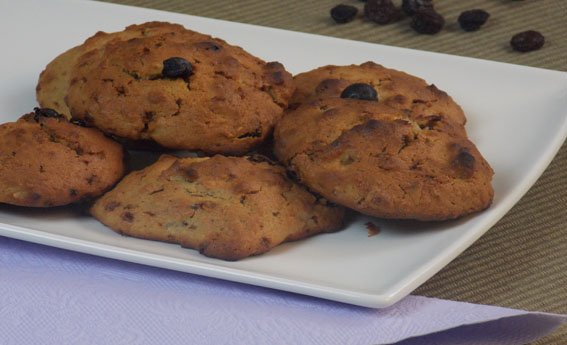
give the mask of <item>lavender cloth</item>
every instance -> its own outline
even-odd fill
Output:
[[[563,316],[441,300],[411,295],[393,306],[385,309],[369,309],[283,292],[93,256],[7,238],[0,236],[0,344],[246,344],[386,344],[398,342],[405,344],[523,344],[545,335],[567,319]]]

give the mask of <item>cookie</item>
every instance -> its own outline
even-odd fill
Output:
[[[345,209],[327,203],[324,199],[316,197],[288,178],[283,167],[252,157],[228,157],[217,155],[211,158],[178,158],[164,154],[156,163],[142,170],[129,174],[112,190],[99,199],[91,209],[91,215],[118,233],[139,238],[177,243],[184,247],[195,249],[204,255],[227,260],[236,260],[266,252],[283,242],[296,240],[323,232],[335,231],[341,228]]]
[[[274,135],[276,156],[306,185],[329,200],[368,215],[396,219],[439,220],[452,219],[487,208],[491,203],[493,195],[491,183],[493,171],[472,142],[457,132],[446,131],[447,127],[439,125],[439,119],[434,115],[429,116],[429,121],[417,122],[406,116],[404,112],[377,101],[337,98],[329,98],[307,102],[287,113],[277,125]]]
[[[35,113],[26,114],[16,121],[0,125],[0,203],[34,207],[45,207],[65,205],[87,198],[99,196],[113,186],[124,175],[124,152],[121,146],[96,129],[83,127],[69,122],[51,109],[36,109]]]
[[[325,66],[295,76],[296,90],[290,103],[295,106],[313,100],[340,97],[341,93],[350,85],[357,83],[370,84],[377,92],[378,101],[401,111],[413,121],[423,122],[427,118],[433,116],[437,117],[438,126],[446,124],[454,131],[458,131],[466,135],[464,126],[466,118],[462,109],[447,93],[439,89],[433,84],[426,83],[423,79],[397,70],[386,68],[373,62],[367,62],[360,65],[336,66]]]
[[[40,76],[36,91],[38,101],[43,106],[49,106],[71,117],[86,121],[109,134],[131,140],[152,140],[167,148],[205,151],[209,153],[242,153],[259,144],[272,133],[274,124],[281,116],[294,90],[292,77],[279,62],[266,62],[223,40],[189,30],[180,25],[161,22],[150,22],[139,25],[128,26],[124,31],[109,34],[100,32],[88,39],[81,45],[62,54],[49,63]]]

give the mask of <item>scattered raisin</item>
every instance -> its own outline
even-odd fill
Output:
[[[471,10],[465,11],[459,15],[458,21],[461,27],[465,31],[475,31],[479,29],[488,19],[490,15],[489,13],[481,9],[475,9]]]
[[[356,7],[348,5],[340,4],[331,9],[330,14],[333,20],[337,23],[341,24],[351,22],[355,17],[358,11]]]
[[[424,10],[415,13],[412,19],[410,26],[417,32],[421,34],[435,34],[441,31],[445,23],[444,18],[440,14],[433,10]]]
[[[513,36],[510,42],[513,49],[520,52],[527,52],[537,50],[543,46],[545,42],[545,38],[540,32],[532,30],[521,32]]]
[[[407,15],[412,16],[417,12],[419,11],[426,10],[432,10],[434,9],[432,0],[403,0],[402,3],[402,9]]]
[[[38,121],[40,117],[42,117],[61,118],[63,116],[53,109],[49,108],[41,108],[35,107],[34,110],[34,121]]]
[[[167,59],[163,61],[162,75],[167,78],[188,78],[192,73],[192,66],[190,62],[183,58],[179,57],[173,57]]]
[[[376,91],[371,85],[363,83],[356,83],[350,85],[341,92],[340,98],[350,98],[363,100],[378,101],[378,97]]]
[[[368,0],[364,7],[364,14],[366,18],[379,24],[383,25],[391,23],[396,21],[401,18],[401,13],[400,9],[393,4],[391,0]]]

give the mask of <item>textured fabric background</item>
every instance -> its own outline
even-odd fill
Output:
[[[341,0],[245,0],[237,1],[199,0],[112,0],[111,2],[286,29],[351,39],[480,58],[563,71],[567,71],[567,0],[470,0],[466,1],[434,0],[437,10],[445,16],[447,24],[442,32],[434,36],[417,35],[409,28],[407,19],[387,26],[379,26],[360,18],[348,24],[337,25],[330,19],[329,10]],[[415,294],[470,302],[503,306],[521,309],[567,314],[567,144],[564,144],[550,166],[536,184],[508,214],[473,245],[444,269],[418,289]],[[546,44],[541,50],[523,54],[512,51],[508,43],[513,34],[529,29],[538,30],[546,36]],[[461,11],[480,7],[492,14],[486,25],[478,32],[466,33],[459,29],[456,20]],[[536,344],[567,344],[567,325]],[[364,4],[360,1],[346,0],[342,2],[361,8]],[[402,0],[393,0],[398,5]]]

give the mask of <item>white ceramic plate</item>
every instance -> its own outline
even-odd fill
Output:
[[[180,23],[191,29],[221,37],[267,60],[280,60],[293,74],[327,64],[351,64],[370,60],[420,76],[444,89],[462,105],[469,119],[467,127],[470,136],[495,170],[495,197],[493,206],[483,213],[457,221],[440,223],[395,222],[371,219],[383,231],[370,238],[364,225],[369,219],[362,216],[342,232],[317,236],[300,242],[285,244],[266,254],[236,262],[226,262],[204,257],[195,252],[175,245],[123,237],[106,228],[93,219],[65,210],[30,210],[0,205],[0,235],[112,258],[284,290],[370,307],[385,307],[401,299],[443,267],[477,239],[509,210],[537,179],[556,153],[567,134],[567,75],[560,72],[331,38],[151,10],[75,0],[26,0],[0,3],[0,30],[3,34],[0,70],[0,122],[12,121],[36,105],[34,90],[39,73],[52,58],[98,31],[117,31],[130,24],[153,20],[164,20]]]

